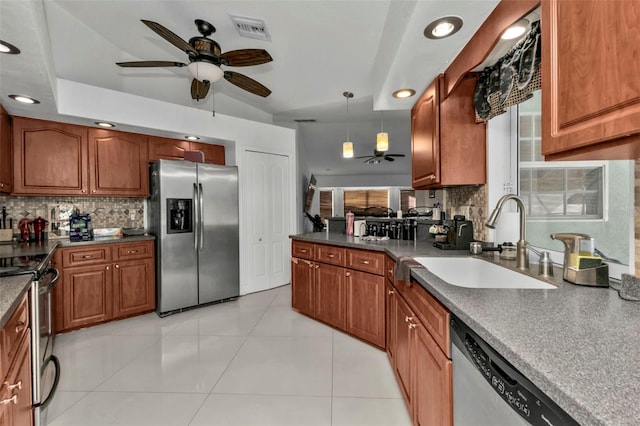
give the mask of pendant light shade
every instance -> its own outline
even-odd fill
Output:
[[[343,148],[342,152],[343,158],[353,158],[354,154],[353,143],[349,141],[345,142],[343,142]]]
[[[388,133],[384,132],[383,123],[383,111],[381,111],[381,132],[377,134],[376,143],[376,150],[382,152],[388,151],[389,147],[389,144]]]
[[[347,91],[343,92],[343,96],[347,99],[347,116],[346,114],[347,121],[347,133],[346,140],[343,144],[342,153],[343,158],[354,158],[354,152],[353,143],[349,139],[349,99],[354,97],[353,93]]]

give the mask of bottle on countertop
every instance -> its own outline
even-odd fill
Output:
[[[354,233],[354,215],[350,210],[346,215],[346,234],[349,235],[353,235]]]

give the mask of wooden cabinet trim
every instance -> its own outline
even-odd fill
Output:
[[[8,194],[12,192],[13,170],[12,147],[12,139],[11,118],[5,109],[0,104],[0,193]]]

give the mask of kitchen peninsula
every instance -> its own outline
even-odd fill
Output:
[[[574,285],[556,278],[557,289],[547,290],[475,289],[450,285],[424,268],[411,269],[411,278],[447,309],[466,324],[580,424],[634,424],[640,416],[640,406],[628,402],[636,400],[640,386],[637,368],[640,363],[640,310],[637,303],[622,300],[613,288],[593,288]],[[310,243],[317,247],[326,246],[385,253],[392,262],[403,257],[469,256],[468,251],[441,251],[425,241],[364,241],[359,238],[330,233],[291,235],[293,242]],[[556,270],[555,277],[562,277],[561,270]],[[493,257],[492,253],[481,257]]]

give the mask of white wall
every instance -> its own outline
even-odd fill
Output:
[[[78,83],[64,80],[58,80],[57,88],[59,113],[73,117],[82,117],[92,120],[103,120],[117,123],[137,129],[148,129],[150,133],[161,131],[202,136],[223,142],[227,148],[233,150],[233,155],[227,155],[227,160],[232,160],[229,165],[237,165],[239,170],[239,182],[240,201],[243,197],[243,177],[242,152],[248,149],[289,156],[289,187],[282,190],[289,191],[289,200],[299,200],[297,172],[296,130],[218,114],[214,117],[209,112]],[[249,237],[240,222],[240,253],[244,252]],[[245,286],[243,272],[245,266],[241,255],[240,264],[240,288],[242,293]],[[296,202],[291,202],[288,207],[291,219],[297,217]],[[298,226],[296,221],[291,221],[289,233],[296,233]],[[241,200],[240,205],[240,219],[245,214]]]

